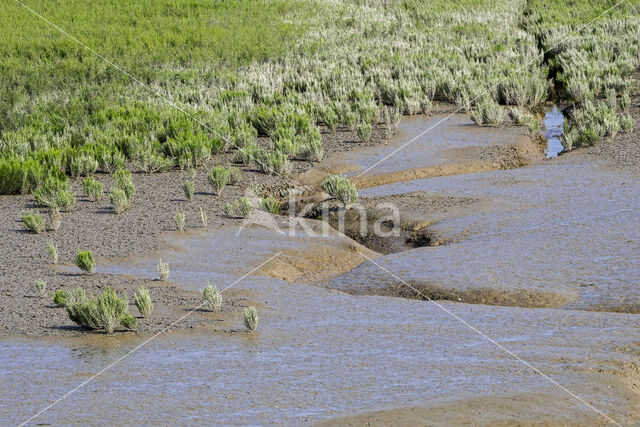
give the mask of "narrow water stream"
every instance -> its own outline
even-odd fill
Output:
[[[544,127],[543,131],[547,141],[547,146],[546,153],[547,158],[556,158],[564,149],[560,138],[562,137],[564,130],[564,115],[557,105],[555,105],[545,113],[543,123]]]
[[[539,407],[556,423],[600,422],[599,415],[459,321],[468,323],[588,401],[625,423],[637,422],[637,396],[629,390],[626,370],[638,356],[632,353],[640,340],[636,318],[626,314],[558,309],[539,309],[441,301],[439,306],[426,301],[371,295],[353,295],[303,283],[289,282],[255,274],[234,285],[246,291],[259,306],[260,322],[256,333],[170,332],[140,348],[34,421],[42,423],[70,424],[303,424],[380,409],[438,405],[445,401],[455,406],[439,421],[455,425],[477,416],[465,399],[488,395],[504,413],[517,413],[521,422],[540,422]],[[640,184],[620,185],[620,177],[589,163],[569,163],[562,159],[521,168],[407,181],[370,188],[368,193],[391,196],[410,193],[403,202],[424,215],[440,212],[445,219],[437,224],[443,232],[465,234],[461,243],[427,247],[376,258],[376,262],[411,282],[432,281],[455,288],[477,287],[480,294],[491,288],[507,294],[520,286],[517,296],[550,293],[577,296],[582,284],[594,283],[591,299],[580,304],[611,303],[623,298],[635,301],[640,273],[640,226],[633,215],[640,209]],[[96,334],[75,338],[4,339],[0,348],[0,424],[18,424],[114,362],[148,338],[131,333],[109,337]],[[277,251],[309,252],[310,242],[251,227],[238,235],[234,228],[214,229],[173,242],[176,248],[161,256],[171,263],[172,279],[189,289],[201,289],[209,279],[222,289]],[[475,130],[464,117],[416,142],[405,154],[383,164],[386,172],[421,166],[420,159],[436,162],[463,161],[477,150],[474,144],[496,145],[490,129]],[[365,263],[332,281],[339,290],[362,282],[369,286],[397,281],[373,263]],[[104,267],[105,271],[137,275],[150,275],[156,256]],[[391,144],[364,152],[368,159],[350,158],[351,163],[369,164],[395,148]],[[545,116],[546,133],[562,129],[561,113],[556,108]],[[457,195],[449,203],[429,203],[428,195]],[[439,138],[457,139],[458,132],[467,136],[457,142],[460,153]],[[537,409],[526,412],[514,396],[522,396]],[[509,142],[513,130],[500,130],[493,134]],[[408,129],[423,129],[427,124],[413,118]],[[455,205],[459,199],[474,201],[462,207]],[[547,268],[550,257],[557,261],[556,269]],[[491,415],[493,404],[482,409]],[[557,180],[567,183],[557,190]]]

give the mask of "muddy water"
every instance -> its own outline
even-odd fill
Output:
[[[547,140],[547,147],[545,153],[548,158],[555,158],[562,152],[564,148],[560,139],[564,130],[564,115],[557,105],[555,105],[545,113],[543,124],[544,135]]]
[[[327,284],[346,292],[365,285],[372,294],[389,284],[388,275],[358,255],[367,250],[337,234],[317,235],[281,233],[255,225],[245,229],[213,228],[204,234],[168,235],[166,251],[114,261],[104,271],[154,277],[153,267],[159,256],[171,263],[171,279],[190,289],[202,289],[208,279],[222,289],[276,253],[283,254],[234,286],[259,306],[260,322],[257,333],[171,332],[156,338],[33,421],[43,423],[229,424],[308,423],[358,414],[355,423],[369,419],[366,413],[387,414],[374,419],[401,422],[422,413],[436,423],[453,424],[474,420],[487,425],[495,422],[604,423],[603,417],[480,335],[480,331],[620,423],[638,423],[640,332],[636,315],[568,310],[633,297],[631,282],[637,283],[638,232],[632,217],[637,210],[637,182],[573,155],[511,171],[495,171],[399,182],[362,190],[362,196],[423,194],[398,203],[413,215],[438,216],[438,232],[460,237],[458,242],[375,258],[396,274],[417,283],[438,285],[442,289],[495,289],[502,292],[520,288],[526,293],[508,293],[512,307],[443,301],[437,305],[426,301],[370,295],[353,295],[323,287]],[[77,338],[3,341],[0,353],[0,424],[18,424],[130,351],[147,338],[133,334],[108,337],[93,334]],[[437,208],[425,204],[429,194],[470,196],[483,202]],[[390,159],[386,172],[422,167],[418,154],[428,150],[426,145],[412,147],[414,155]],[[562,309],[523,307],[528,291],[541,301],[545,295]],[[468,139],[461,148],[477,153],[500,139]],[[423,156],[431,167],[452,160],[450,151],[435,157]],[[222,320],[239,332],[243,325],[239,316]],[[308,270],[322,287],[299,282]],[[403,143],[401,138],[380,149],[383,154]],[[504,131],[505,141],[520,137],[515,129]],[[403,132],[425,127],[415,118]],[[466,124],[461,119],[450,132],[457,135]],[[457,138],[440,146],[448,151]],[[361,154],[378,159],[373,150]],[[485,301],[505,305],[506,299]],[[461,292],[464,299],[478,294]]]

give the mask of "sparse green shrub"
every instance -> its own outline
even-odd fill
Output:
[[[250,306],[243,309],[243,321],[245,326],[248,331],[252,332],[257,328],[259,319],[257,311],[254,306]]]
[[[619,105],[623,112],[627,113],[630,109],[631,105],[631,99],[629,95],[627,94],[623,94],[623,95],[620,99]]]
[[[578,143],[577,146],[592,146],[598,141],[599,137],[598,133],[592,129],[588,128],[582,130],[578,135],[576,141]]]
[[[93,157],[87,154],[80,154],[71,158],[69,166],[70,175],[75,177],[80,176],[88,176],[93,175],[98,168],[99,164],[97,160]]]
[[[323,122],[329,129],[329,130],[334,131],[337,127],[339,120],[337,113],[333,107],[328,107],[321,110],[321,118]]]
[[[92,177],[88,177],[82,180],[82,184],[85,196],[96,202],[102,199],[104,194],[103,189],[103,184]]]
[[[50,208],[57,208],[63,210],[69,210],[74,208],[76,201],[75,196],[71,190],[68,180],[55,175],[49,175],[45,180],[43,184],[36,189],[33,194],[38,202]]]
[[[510,108],[508,114],[510,118],[516,126],[526,126],[530,128],[538,124],[538,120],[534,116],[519,108]]]
[[[135,187],[131,176],[131,172],[127,170],[123,169],[118,169],[114,174],[115,188],[121,189],[126,195],[130,202],[129,205],[133,201],[135,194]]]
[[[228,184],[229,176],[229,170],[221,165],[219,165],[210,169],[207,177],[209,183],[213,188],[219,198],[224,187]]]
[[[269,174],[283,174],[288,173],[291,169],[291,165],[289,161],[288,156],[283,153],[275,151],[270,151],[265,149],[259,148],[253,154],[252,162],[263,172]]]
[[[372,132],[372,127],[371,123],[364,122],[360,122],[357,126],[357,134],[360,141],[361,142],[369,142],[371,138]]]
[[[120,319],[119,324],[128,329],[133,331],[136,330],[137,326],[137,319],[133,316],[131,314],[127,313]]]
[[[281,206],[280,202],[273,196],[269,195],[268,197],[260,199],[260,209],[265,211],[276,215],[280,213]]]
[[[338,175],[330,175],[321,182],[321,188],[328,194],[342,203],[346,208],[357,200],[358,193],[354,185],[345,177]]]
[[[46,248],[48,254],[50,258],[54,264],[57,264],[58,260],[58,248],[56,244],[53,240],[49,240],[47,243]]]
[[[223,212],[224,212],[225,216],[230,217],[232,217],[234,213],[234,206],[231,204],[227,202],[225,205]]]
[[[32,213],[26,213],[26,212],[22,214],[22,221],[24,229],[28,230],[34,233],[39,234],[46,230],[46,224],[44,219],[37,209]]]
[[[208,215],[205,210],[201,207],[199,209],[199,216],[201,224],[206,228],[208,224]]]
[[[194,181],[189,180],[185,180],[183,183],[182,187],[185,197],[188,201],[191,201],[193,197],[195,190],[195,185]]]
[[[253,210],[253,206],[251,205],[250,200],[246,197],[241,197],[241,198],[235,201],[235,206],[239,213],[241,217],[245,218],[249,216]]]
[[[134,164],[144,172],[149,173],[153,173],[166,172],[173,164],[172,160],[155,151],[151,147],[139,150],[135,153],[134,160]],[[190,166],[193,159],[190,157],[188,162]]]
[[[35,288],[41,298],[42,298],[46,295],[46,291],[47,283],[45,280],[39,279],[35,281]]]
[[[119,324],[133,330],[137,324],[136,319],[128,313],[128,302],[126,296],[121,298],[109,287],[106,288],[102,295],[92,298],[83,298],[79,301],[75,301],[67,305],[67,312],[70,319],[79,325],[88,329],[105,330],[108,334],[112,334]]]
[[[49,225],[49,229],[54,231],[58,231],[61,225],[62,217],[62,216],[60,212],[57,208],[50,208],[48,214]]]
[[[227,169],[229,173],[228,178],[228,185],[234,185],[238,184],[242,177],[242,172],[239,168],[232,166],[228,166]]]
[[[301,145],[299,149],[298,154],[302,159],[310,161],[316,161],[321,162],[324,156],[324,149],[321,140],[311,140]]]
[[[613,88],[607,88],[605,92],[606,102],[610,109],[614,111],[616,110],[618,104],[617,101],[617,94],[615,89]]]
[[[471,118],[473,122],[479,125],[494,126],[498,126],[504,121],[505,111],[502,106],[501,106],[491,98],[488,97],[481,101],[475,110],[471,114]]]
[[[62,307],[66,305],[69,300],[70,302],[71,296],[67,291],[63,290],[59,290],[54,293],[53,300],[54,304],[59,307]]]
[[[574,128],[570,130],[565,130],[561,138],[561,142],[565,151],[571,151],[576,146],[577,142],[577,133]]]
[[[114,174],[114,179],[115,183],[111,190],[110,196],[110,200],[114,210],[118,214],[130,209],[135,195],[135,187],[132,180],[130,171],[123,169],[119,169]]]
[[[134,296],[134,302],[140,313],[144,318],[151,314],[153,307],[152,301],[148,289],[142,286],[141,285],[137,292]]]
[[[74,260],[75,265],[83,271],[87,273],[91,274],[95,272],[96,264],[94,257],[91,251],[87,250],[88,251],[78,251]]]
[[[244,122],[235,128],[232,133],[232,143],[234,147],[240,149],[255,143],[258,133],[254,127]]]
[[[160,258],[159,262],[156,267],[156,270],[159,276],[159,280],[162,281],[167,281],[170,275],[170,269],[169,264],[164,262]]]
[[[178,231],[184,231],[184,229],[186,221],[186,214],[183,210],[183,212],[176,211],[175,216],[174,214],[173,220],[175,224]]]
[[[131,204],[130,205],[130,200],[127,196],[124,190],[117,188],[113,188],[109,196],[110,201],[114,210],[116,214],[120,214],[130,208]]]
[[[220,309],[222,304],[222,297],[217,287],[212,287],[208,281],[207,286],[201,291],[202,295],[203,303],[209,306],[210,310],[216,311]]]
[[[619,117],[619,121],[621,129],[626,132],[628,132],[632,131],[634,124],[634,120],[632,116],[628,114],[624,114]]]

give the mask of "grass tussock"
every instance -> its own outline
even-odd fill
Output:
[[[44,218],[37,209],[31,213],[23,213],[21,218],[24,229],[32,232],[38,234],[43,233],[46,229],[46,223]]]
[[[53,264],[57,264],[59,256],[59,252],[57,244],[52,240],[47,241],[46,250],[49,257]]]
[[[160,258],[159,262],[156,267],[156,271],[158,274],[160,282],[161,281],[166,281],[169,279],[170,273],[170,269],[169,264],[164,262]]]
[[[153,310],[153,304],[150,295],[149,290],[142,285],[134,295],[134,302],[136,306],[142,317],[146,317],[150,315]]]
[[[259,317],[256,308],[253,306],[243,308],[243,321],[246,329],[251,332],[255,331],[258,325]]]
[[[337,175],[330,175],[321,182],[321,187],[327,194],[341,202],[344,207],[347,207],[357,201],[358,193],[355,187],[346,177]]]
[[[207,305],[212,311],[216,311],[220,310],[222,303],[222,297],[220,292],[216,286],[212,287],[208,281],[207,285],[201,292],[203,303]]]
[[[94,257],[91,251],[87,250],[88,251],[78,251],[74,260],[75,265],[79,268],[86,273],[91,274],[95,273],[96,263]]]
[[[81,288],[79,293],[71,301],[67,301],[66,307],[69,318],[80,326],[92,330],[104,330],[108,334],[112,334],[118,326],[123,326],[131,330],[135,329],[137,321],[128,311],[128,301],[126,296],[120,297],[112,290],[108,287],[102,294],[95,297],[87,297]]]

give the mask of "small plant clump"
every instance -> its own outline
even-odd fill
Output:
[[[124,191],[118,188],[113,188],[109,196],[110,201],[116,214],[122,213],[130,208],[130,201]]]
[[[123,169],[118,169],[114,174],[114,179],[115,183],[111,190],[110,196],[110,200],[115,212],[119,214],[127,210],[131,207],[135,193],[135,187],[132,180],[130,171]]]
[[[58,208],[54,207],[55,208],[50,208],[48,214],[49,225],[49,229],[53,231],[58,231],[61,226],[62,218],[62,216]]]
[[[83,179],[82,183],[84,195],[90,199],[95,202],[102,200],[104,193],[103,188],[103,184],[92,177],[88,177]]]
[[[220,309],[222,304],[222,298],[221,294],[218,289],[217,286],[213,287],[211,285],[208,281],[207,286],[201,291],[202,295],[203,303],[209,306],[210,310],[216,311]]]
[[[362,143],[369,142],[371,138],[372,134],[372,127],[371,123],[363,122],[362,122],[357,125],[357,130],[356,128],[358,138]]]
[[[207,177],[209,183],[213,188],[219,198],[224,187],[228,184],[230,174],[228,169],[223,166],[219,165],[212,168],[209,172]]]
[[[232,217],[234,214],[234,205],[231,204],[227,202],[223,210],[224,214],[228,217]]]
[[[509,117],[513,122],[517,126],[526,126],[533,130],[537,129],[538,125],[539,125],[538,121],[534,115],[528,113],[522,109],[518,108],[511,108],[508,113]]]
[[[135,294],[134,297],[134,302],[138,310],[143,317],[150,315],[153,309],[153,305],[151,299],[148,288],[141,286]]]
[[[161,281],[166,281],[168,280],[170,275],[170,271],[169,264],[164,262],[160,258],[159,262],[156,267],[156,272],[158,273],[160,282]]]
[[[491,98],[488,97],[481,101],[475,110],[471,114],[472,121],[477,124],[483,126],[499,126],[504,121],[505,111],[502,106],[501,106]]]
[[[260,199],[260,209],[270,213],[276,215],[280,213],[281,205],[279,201],[273,196],[269,195],[268,197]]]
[[[187,201],[191,201],[193,197],[195,189],[195,186],[194,181],[189,180],[185,180],[182,186],[183,191],[186,199]]]
[[[88,298],[83,294],[78,296],[75,301],[71,302],[66,305],[68,315],[70,319],[79,325],[88,329],[95,330],[104,330],[111,335],[120,324],[129,329],[134,329],[137,323],[136,319],[128,312],[128,301],[126,297],[118,297],[116,292],[107,287],[102,295],[92,298]]]
[[[75,265],[83,271],[87,273],[92,274],[95,272],[96,264],[94,257],[91,251],[87,250],[88,251],[78,251],[74,260]]]
[[[184,212],[176,211],[175,216],[174,214],[173,220],[175,224],[178,231],[184,231],[186,220],[186,213]]]
[[[355,187],[346,177],[338,175],[330,175],[321,182],[321,188],[328,194],[342,203],[344,207],[348,207],[351,204],[356,202],[358,195],[358,193]]]
[[[244,324],[247,330],[251,332],[254,331],[257,327],[259,319],[257,311],[254,306],[250,306],[243,309],[243,318]]]
[[[229,173],[228,177],[228,181],[227,184],[230,185],[237,185],[240,181],[242,178],[242,172],[239,168],[232,166],[228,166],[227,169]]]
[[[235,206],[238,211],[238,212],[242,218],[246,218],[250,215],[253,210],[253,206],[251,204],[250,200],[246,197],[241,197],[241,198],[235,201]]]
[[[22,218],[23,228],[34,233],[39,234],[46,230],[46,225],[45,220],[37,209],[32,213],[22,213]]]
[[[53,263],[53,264],[57,264],[58,260],[58,254],[59,256],[57,244],[52,240],[47,241],[46,249],[47,253]]]
[[[53,297],[53,301],[56,306],[60,307],[64,307],[71,298],[71,296],[68,291],[63,290],[59,290],[54,293]]]
[[[71,190],[70,185],[66,176],[53,175],[49,175],[39,187],[34,191],[33,195],[39,203],[51,209],[56,208],[62,210],[70,210],[74,208],[76,203],[75,195]]]
[[[208,215],[205,210],[201,207],[199,209],[199,216],[202,226],[206,228],[208,224]]]
[[[45,280],[39,279],[35,281],[35,288],[41,298],[42,298],[46,295],[46,291],[47,283]]]

